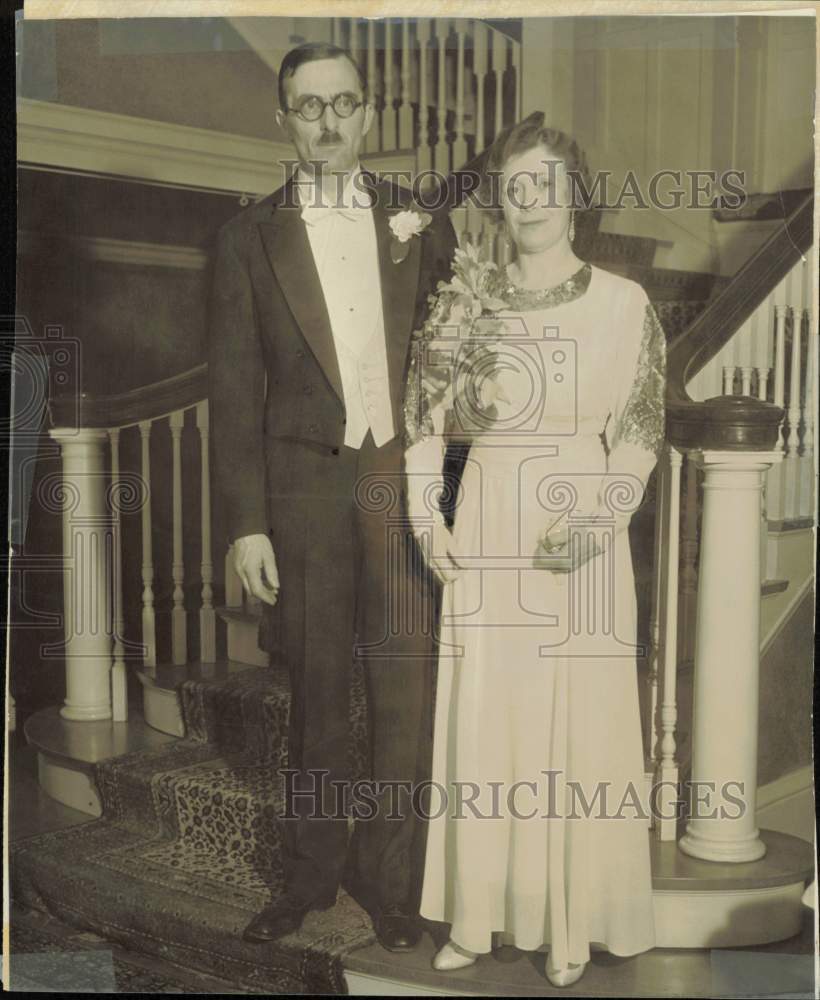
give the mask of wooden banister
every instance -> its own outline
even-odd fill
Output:
[[[783,224],[755,253],[726,287],[703,311],[689,328],[670,346],[667,361],[667,397],[670,402],[690,402],[685,384],[704,367],[721,349],[809,248],[812,242],[813,195],[808,195]]]
[[[168,415],[175,411],[189,408],[208,396],[208,371],[206,363],[202,363],[194,368],[160,381],[118,394],[103,395],[81,394],[78,411],[76,399],[57,396],[49,402],[51,425],[57,427],[78,425],[87,428],[110,428],[126,426]]]

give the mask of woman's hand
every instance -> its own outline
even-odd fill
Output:
[[[537,568],[547,569],[556,573],[569,573],[583,565],[601,551],[597,545],[594,533],[581,528],[570,529],[564,522],[563,524],[547,532],[539,542],[534,555],[534,563]]]
[[[432,529],[426,529],[420,540],[427,563],[433,571],[438,580],[443,584],[449,583],[456,579],[462,571],[453,552],[453,535],[445,524],[443,522],[433,524]]]

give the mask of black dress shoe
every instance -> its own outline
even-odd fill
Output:
[[[419,944],[422,934],[418,919],[407,914],[404,910],[397,906],[384,907],[375,922],[375,928],[378,940],[382,947],[392,952],[403,952],[412,951]]]
[[[244,931],[242,936],[245,941],[257,943],[274,941],[299,929],[307,913],[313,910],[326,910],[335,905],[336,897],[335,893],[305,904],[288,896],[284,896],[266,907],[254,918]]]

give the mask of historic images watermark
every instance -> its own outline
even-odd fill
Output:
[[[326,160],[309,161],[315,175],[324,178],[320,186],[296,170],[301,164],[296,160],[280,160],[286,174],[293,179],[293,208],[304,205],[303,197],[314,207],[333,207],[343,205],[364,209],[371,205],[379,182],[391,181],[383,208],[394,211],[403,208],[397,188],[410,191],[417,206],[430,211],[450,210],[469,200],[478,210],[496,211],[503,195],[515,209],[556,208],[568,204],[577,209],[617,210],[622,209],[673,211],[680,209],[738,211],[747,203],[746,171],[732,168],[721,171],[697,169],[662,169],[642,179],[632,170],[617,174],[609,170],[599,170],[589,175],[573,169],[563,171],[563,160],[545,157],[542,181],[546,180],[535,201],[525,195],[519,182],[526,177],[536,183],[540,178],[532,171],[519,171],[509,174],[483,166],[480,170],[468,166],[449,175],[433,169],[418,171],[407,169],[381,170],[377,177],[364,171],[350,177],[344,173],[326,170]],[[563,185],[558,184],[559,170],[566,179],[569,192],[568,202],[560,199],[559,192]],[[336,185],[326,183],[331,176]],[[346,189],[349,180],[353,191]]]
[[[463,821],[512,819],[517,820],[637,820],[700,819],[739,820],[747,810],[744,781],[685,781],[680,784],[654,780],[650,783],[596,781],[591,784],[567,777],[560,769],[540,770],[538,779],[513,781],[487,780],[480,783],[468,780],[452,781],[446,786],[435,781],[380,780],[326,781],[329,770],[316,769],[305,772],[310,784],[298,784],[300,771],[280,768],[285,791],[283,819],[342,819],[371,820],[383,812],[388,820],[400,821],[411,812],[426,821],[443,817]],[[670,789],[674,794],[670,811]]]

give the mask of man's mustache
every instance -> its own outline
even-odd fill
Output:
[[[317,143],[318,145],[331,144],[337,144],[343,142],[343,138],[340,133],[333,131],[326,132],[323,132]]]

